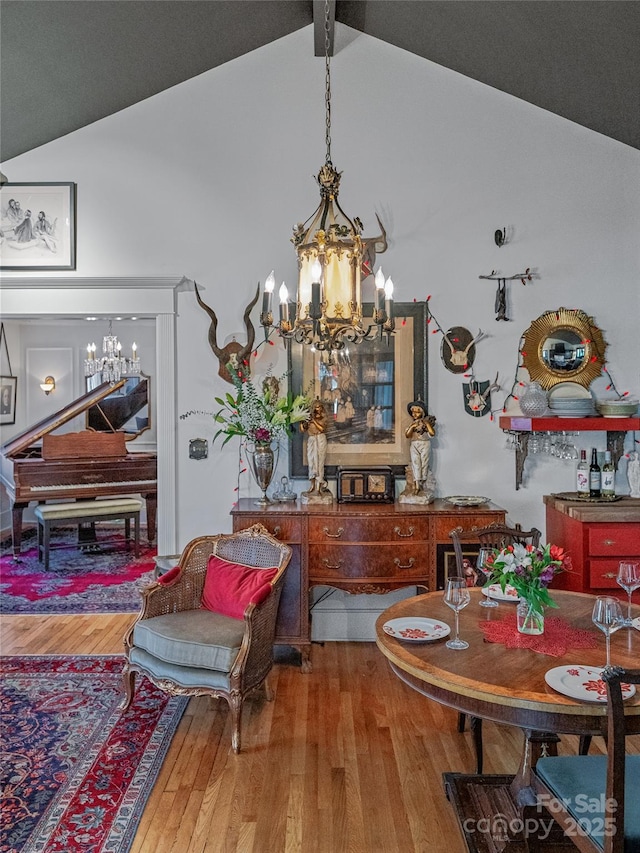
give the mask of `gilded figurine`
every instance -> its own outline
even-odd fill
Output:
[[[410,441],[411,484],[407,479],[407,487],[400,497],[401,501],[413,503],[429,503],[434,499],[435,491],[435,480],[429,469],[431,445],[431,440],[435,435],[435,416],[429,415],[425,403],[419,399],[408,404],[407,411],[411,415],[412,421],[405,431],[405,435]]]
[[[300,423],[300,431],[307,435],[307,455],[310,484],[309,489],[301,494],[301,502],[306,503],[330,503],[333,499],[324,476],[325,463],[327,450],[327,432],[329,421],[324,405],[318,397],[313,403],[309,419]]]

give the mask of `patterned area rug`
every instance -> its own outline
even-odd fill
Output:
[[[135,700],[124,714],[117,709],[123,697],[121,656],[37,656],[2,658],[2,778],[0,842],[1,853],[125,853],[129,850],[145,805],[188,700],[165,695],[143,678],[137,680]]]
[[[140,604],[139,590],[152,581],[156,549],[141,541],[140,557],[134,558],[133,546],[128,549],[123,534],[115,529],[99,528],[98,543],[91,551],[80,549],[77,544],[77,528],[56,529],[55,544],[63,546],[51,550],[49,571],[45,572],[38,560],[35,531],[26,531],[22,542],[22,553],[18,559],[13,558],[10,538],[2,543],[2,554],[0,558],[0,611],[5,614],[68,614],[138,612]]]

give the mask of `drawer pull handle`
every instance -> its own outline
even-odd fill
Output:
[[[276,538],[277,537],[279,536],[281,532],[281,528],[280,525],[276,525],[273,529],[273,534]]]
[[[607,546],[610,546],[615,545],[615,541],[614,540],[606,539],[607,540],[603,540],[603,544]]]
[[[400,563],[399,558],[394,558],[394,563],[398,568],[403,569],[408,569],[413,568],[415,561],[414,557],[409,558],[409,563],[405,565]]]
[[[603,579],[613,579],[617,578],[617,574],[612,572],[608,572],[610,573],[604,573],[602,576]]]
[[[325,567],[329,569],[338,570],[342,568],[342,562],[340,559],[337,564],[331,564],[327,558],[322,558],[322,562]]]
[[[327,537],[337,539],[341,538],[341,537],[344,532],[344,527],[339,527],[335,533],[331,533],[326,526],[322,529]]]
[[[411,538],[414,534],[414,528],[411,526],[409,526],[408,531],[410,532],[406,533],[401,532],[401,528],[397,526],[393,528],[395,533],[398,537],[405,538]]]

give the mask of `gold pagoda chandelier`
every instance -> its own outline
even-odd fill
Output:
[[[260,321],[268,335],[270,329],[275,328],[283,339],[313,346],[322,352],[343,349],[347,343],[358,343],[387,335],[387,341],[394,330],[393,307],[393,281],[385,278],[380,268],[375,275],[376,294],[370,319],[364,319],[361,289],[361,278],[363,265],[367,276],[372,270],[372,259],[387,248],[386,234],[379,219],[382,234],[374,238],[361,237],[362,222],[356,217],[352,221],[339,206],[338,197],[341,175],[333,165],[331,158],[330,4],[325,0],[325,63],[326,159],[316,178],[320,191],[320,204],[309,219],[295,228],[292,239],[298,259],[298,282],[296,300],[290,303],[288,290],[283,282],[279,290],[279,321],[274,323],[272,302],[276,279],[273,272],[266,278]]]

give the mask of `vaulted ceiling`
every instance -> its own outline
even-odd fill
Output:
[[[322,18],[323,3],[312,0],[2,0],[0,7],[0,141],[2,160],[6,161],[312,23]],[[640,148],[640,3],[635,0],[336,0],[334,17],[340,22],[503,91],[633,147]]]

